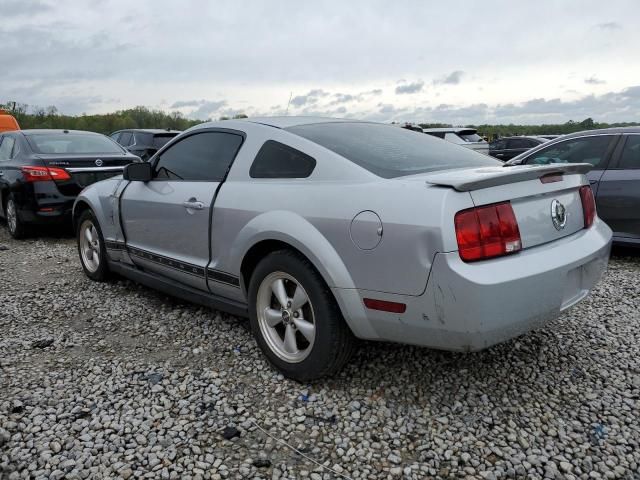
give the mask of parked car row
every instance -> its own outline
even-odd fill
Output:
[[[369,122],[291,117],[207,122],[182,133],[158,130],[122,130],[109,137],[86,132],[35,130],[0,133],[0,205],[12,236],[22,237],[29,225],[73,217],[80,260],[87,277],[104,282],[113,272],[179,297],[249,318],[254,336],[268,360],[287,376],[304,382],[335,373],[346,363],[358,338],[401,342],[450,350],[481,350],[538,326],[585,298],[606,267],[612,236],[611,228],[596,214],[596,201],[614,227],[616,241],[635,242],[638,217],[639,129],[613,129],[562,137],[536,146],[507,162],[436,139],[443,131],[431,135]],[[454,135],[471,145],[483,143],[477,133],[458,128]],[[146,163],[125,148],[151,156]],[[616,213],[606,207],[619,202]]]

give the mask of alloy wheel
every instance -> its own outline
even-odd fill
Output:
[[[80,250],[83,263],[89,272],[94,273],[97,271],[100,266],[100,245],[98,233],[95,226],[91,220],[85,220],[82,224],[80,228],[79,234]]]
[[[256,303],[258,323],[263,337],[271,350],[281,359],[290,363],[298,363],[304,360],[312,350],[316,335],[316,327],[314,311],[308,295],[303,286],[292,276],[284,272],[273,272],[265,277],[258,290]]]
[[[7,204],[6,213],[6,217],[8,228],[11,233],[15,233],[17,229],[17,214],[15,204],[13,200],[9,200]]]

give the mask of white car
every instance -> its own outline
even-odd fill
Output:
[[[489,155],[489,144],[482,137],[477,134],[477,130],[472,128],[452,127],[448,127],[444,128],[431,128],[423,129],[422,132],[462,146],[484,154]]]

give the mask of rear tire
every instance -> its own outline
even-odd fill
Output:
[[[332,375],[340,371],[353,353],[355,340],[343,317],[332,293],[311,263],[299,254],[286,250],[280,250],[269,254],[258,264],[249,281],[249,310],[252,332],[259,346],[271,364],[289,378],[302,382],[313,380]]]
[[[80,216],[77,222],[76,235],[78,250],[82,266],[85,273],[92,280],[101,282],[107,280],[110,272],[108,267],[105,243],[99,224],[91,210],[85,210]]]
[[[27,226],[21,221],[18,214],[17,204],[13,193],[8,195],[5,210],[5,215],[8,232],[15,239],[21,239],[25,238],[28,232]]]

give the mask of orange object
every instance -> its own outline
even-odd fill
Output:
[[[1,109],[0,110],[0,132],[9,131],[20,130],[19,124],[15,118],[7,112]]]

